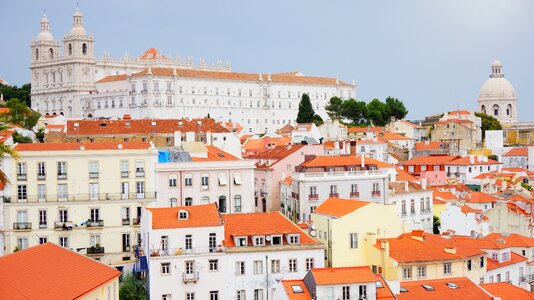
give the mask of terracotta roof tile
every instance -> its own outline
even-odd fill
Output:
[[[216,203],[210,204],[178,207],[158,208],[147,208],[152,214],[152,229],[158,229],[188,228],[195,227],[207,227],[220,226],[223,224],[217,208]],[[178,213],[183,210],[187,211],[189,215],[187,219],[178,219]]]
[[[370,202],[344,199],[336,198],[327,198],[321,205],[316,208],[315,213],[337,217],[341,217],[351,213],[371,203]]]
[[[0,299],[77,299],[91,292],[102,285],[118,277],[121,273],[113,268],[74,252],[51,243],[46,243],[7,255],[0,258],[0,280],[1,284]]]
[[[497,261],[490,258],[487,258],[487,269],[488,271],[507,266],[526,261],[529,260],[525,257],[520,255],[513,252],[510,252],[510,259],[511,260],[500,263]]]
[[[413,140],[413,138],[407,137],[397,133],[393,132],[379,132],[376,136],[379,141],[384,141],[403,140]]]
[[[498,283],[489,283],[481,284],[480,286],[495,297],[499,297],[502,300],[518,300],[520,299],[525,300],[534,299],[534,293],[506,282],[500,282]]]
[[[4,142],[10,138],[14,133],[16,131],[12,130],[5,130],[0,132],[0,142]]]
[[[274,234],[300,234],[300,245],[313,244],[318,244],[320,243],[306,233],[294,223],[279,212],[268,212],[266,213],[251,213],[229,214],[221,215],[224,221],[225,231],[225,246],[229,248],[235,247],[235,243],[233,237],[238,236],[271,235]]]
[[[428,280],[405,281],[401,283],[401,287],[407,290],[406,292],[402,292],[397,295],[398,300],[449,300],[458,299],[481,300],[493,300],[492,296],[485,292],[482,288],[466,277],[457,277],[455,278],[451,278]],[[427,291],[422,285],[430,285],[434,290],[432,291]],[[447,283],[455,283],[459,288],[452,288],[447,285]]]
[[[418,142],[416,143],[415,144],[415,150],[418,151],[423,151],[438,150],[442,150],[450,148],[448,142]]]
[[[382,288],[377,286],[376,291],[376,299],[378,300],[382,300],[389,299],[396,300],[396,298],[393,293],[390,289],[385,280],[381,274],[375,274],[377,280],[382,284]]]
[[[452,161],[460,157],[458,156],[440,155],[431,155],[427,156],[422,156],[414,158],[413,159],[398,163],[403,166],[414,165],[426,165],[424,166],[433,165],[442,165],[447,164]]]
[[[513,156],[528,156],[528,148],[526,147],[521,147],[519,148],[513,148],[504,154],[503,155],[504,157]]]
[[[445,163],[445,165],[484,165],[501,164],[503,164],[499,162],[491,159],[488,159],[485,161],[479,159],[478,156],[474,156],[473,163],[471,163],[469,155],[464,157],[458,158],[449,162]]]
[[[455,111],[448,112],[448,115],[469,115],[472,113],[466,110],[457,110]]]
[[[384,127],[350,127],[346,129],[348,133],[358,133],[375,132],[381,132],[385,130]]]
[[[290,176],[286,177],[283,181],[282,179],[282,183],[287,185],[290,186],[292,185],[292,178],[293,177]]]
[[[17,144],[15,147],[16,150],[20,152],[25,151],[70,151],[75,150],[84,151],[111,150],[123,150],[146,149],[151,148],[150,143],[146,142],[97,142],[93,143],[27,143]]]
[[[396,178],[397,181],[417,181],[420,180],[416,177],[403,170],[399,168],[396,168],[397,173]]]
[[[496,240],[500,239],[504,240],[506,245],[512,247],[534,247],[534,239],[529,237],[518,234],[513,233],[505,236],[500,233],[492,233],[488,235],[484,238],[488,239],[496,241]]]
[[[499,200],[499,199],[489,194],[482,192],[472,191],[466,196],[468,197],[464,199],[462,199],[467,201],[467,203],[493,203]]]
[[[152,47],[151,48],[144,52],[139,58],[141,60],[150,60],[163,59],[167,59],[167,57],[163,56],[159,51]]]
[[[311,269],[312,274],[317,285],[329,285],[340,284],[357,283],[376,282],[377,280],[375,275],[371,270],[369,266],[357,266],[355,267],[347,267],[325,268],[315,268]]]
[[[303,281],[304,280],[282,280],[282,284],[289,299],[290,300],[311,300],[313,299],[306,286]],[[301,290],[302,288],[302,292],[294,292],[293,290],[293,286],[298,286]]]
[[[308,167],[317,167],[340,166],[346,166],[361,165],[362,160],[361,156],[343,155],[334,155],[330,156],[317,156],[314,158],[304,162],[299,166]],[[364,165],[374,165],[378,168],[394,168],[395,166],[391,164],[365,156],[364,161]]]
[[[193,157],[191,158],[193,162],[214,161],[227,161],[242,160],[214,146],[208,145],[204,146],[206,147],[208,151],[207,153],[207,157]]]

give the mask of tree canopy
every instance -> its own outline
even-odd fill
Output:
[[[9,108],[9,113],[2,115],[0,119],[7,123],[17,124],[29,130],[31,130],[37,123],[40,117],[40,114],[32,110],[27,106],[25,102],[21,102],[18,98],[13,98],[6,102],[6,107]]]
[[[390,117],[394,116],[396,120],[404,119],[408,113],[408,111],[404,105],[403,102],[396,98],[390,97],[385,98],[387,116]]]
[[[387,124],[388,121],[389,123],[388,115],[386,110],[387,108],[386,104],[375,98],[370,102],[367,104],[368,114],[368,122],[373,125],[376,126],[383,126]]]
[[[145,287],[143,281],[134,274],[131,273],[125,276],[120,284],[119,293],[119,300],[147,300]]]
[[[365,102],[356,100],[351,98],[343,102],[341,112],[343,118],[348,120],[353,125],[358,125],[366,123],[368,112],[367,107]]]
[[[482,138],[485,139],[485,134],[486,130],[499,130],[503,129],[499,121],[495,118],[484,113],[480,112],[475,112],[475,116],[480,117],[481,119]]]
[[[368,125],[372,124],[378,126],[383,126],[390,121],[391,117],[395,117],[395,119],[401,119],[405,118],[408,112],[402,101],[396,98],[390,97],[386,98],[385,103],[375,98],[367,104],[363,101],[358,101],[352,98],[343,100],[338,97],[331,97],[325,108],[329,117],[333,120],[334,119],[344,120],[353,125]]]
[[[312,123],[314,120],[315,111],[314,111],[310,98],[308,94],[304,93],[301,98],[299,105],[298,113],[296,122],[299,123]]]
[[[31,106],[30,101],[31,88],[31,84],[27,83],[29,84],[22,85],[19,89],[17,86],[11,86],[0,84],[0,93],[3,94],[4,100],[6,101],[10,99],[15,98],[19,99],[23,102],[29,107]]]
[[[329,116],[332,121],[338,119],[336,120],[340,120],[343,116],[343,110],[342,112],[344,102],[342,99],[336,96],[331,98],[330,99],[328,103],[325,107],[326,112],[327,110],[327,115]]]

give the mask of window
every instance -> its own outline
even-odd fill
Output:
[[[216,250],[217,243],[216,242],[216,234],[214,233],[210,233],[209,236],[209,248],[210,252],[212,252]]]
[[[186,235],[185,238],[185,249],[188,250],[192,250],[192,244],[193,242],[192,235]]]
[[[186,197],[185,200],[185,206],[191,206],[193,201],[193,198],[191,197]]]
[[[467,260],[466,263],[468,272],[469,271],[473,270],[472,269],[472,262],[471,260]]]
[[[337,194],[337,185],[330,185],[330,194],[331,196]]]
[[[177,183],[177,176],[173,174],[172,174],[170,175],[169,176],[169,187],[176,187]]]
[[[451,273],[451,263],[444,263],[443,266],[443,274],[446,275],[450,275]]]
[[[235,240],[237,240],[236,246],[239,247],[243,247],[247,246],[247,238],[245,237],[239,237]]]
[[[193,292],[187,292],[186,295],[186,300],[195,300],[195,293]]]
[[[59,237],[59,245],[62,247],[68,248],[68,237]]]
[[[185,175],[184,184],[186,186],[192,186],[192,176],[191,174],[187,174]]]
[[[314,259],[312,258],[307,258],[306,261],[306,271],[308,271],[313,268],[314,268]]]
[[[241,212],[242,208],[241,203],[241,195],[235,195],[234,198],[234,212]]]
[[[317,186],[310,186],[310,195],[314,196],[317,195]]]
[[[20,180],[26,180],[27,176],[27,170],[26,163],[24,162],[20,163],[17,163],[17,179]]]
[[[209,270],[213,272],[216,271],[218,271],[218,260],[209,260]]]
[[[39,228],[47,228],[47,211],[45,210],[39,210]]]
[[[128,199],[129,195],[129,183],[127,182],[121,182],[121,197],[124,199]]]
[[[408,280],[412,278],[412,269],[411,267],[407,267],[402,269],[403,271],[403,278],[404,280]]]
[[[237,185],[241,185],[242,183],[242,178],[241,173],[235,173],[233,174],[234,178],[234,184]]]
[[[359,293],[360,299],[368,299],[366,298],[367,294],[367,286],[363,285],[359,285]]]
[[[492,259],[494,260],[498,260],[498,253],[492,253]],[[533,255],[534,257],[534,252]]]
[[[47,243],[48,240],[47,237],[39,237],[39,244],[42,244]]]
[[[18,185],[17,188],[18,193],[17,195],[17,199],[20,200],[27,200],[27,186],[25,185]]]
[[[145,188],[145,182],[141,181],[137,181],[139,182],[136,182],[136,188],[137,198],[144,198]]]
[[[263,300],[263,289],[255,289],[254,292],[254,300]]]
[[[67,222],[68,220],[68,210],[66,209],[59,209],[58,213],[59,217],[59,221],[62,223]]]
[[[120,162],[121,174],[121,178],[128,178],[129,176],[129,164],[128,160],[121,160]]]
[[[410,211],[411,215],[414,215],[415,213],[415,201],[416,200],[412,199],[410,201]]]
[[[298,234],[291,234],[290,236],[289,234],[289,238],[288,240],[289,244],[299,244],[300,242],[300,235]]]
[[[58,187],[58,196],[57,194],[58,200],[66,200],[68,196],[68,191],[67,184],[58,184],[57,189]]]
[[[89,161],[89,178],[98,178],[99,168],[98,161]]]
[[[426,266],[419,266],[418,269],[418,278],[425,278],[426,276]]]
[[[256,236],[253,238],[254,242],[254,246],[265,246],[265,237],[263,236]]]
[[[201,177],[201,185],[203,190],[206,189],[208,189],[209,185],[209,175],[207,174],[202,174]]]
[[[245,262],[243,261],[240,261],[236,262],[236,275],[245,275]]]
[[[99,193],[99,187],[98,183],[90,183],[89,186],[89,196],[91,200],[96,200],[100,197],[98,197]]]
[[[187,220],[188,218],[188,212],[185,210],[180,210],[179,213],[179,219],[182,220]]]
[[[228,182],[227,178],[226,173],[220,173],[218,174],[219,184],[221,186],[225,186],[229,183]]]
[[[350,286],[343,286],[342,289],[342,299],[345,300],[350,300]]]
[[[167,275],[170,274],[170,263],[161,263],[161,274]]]
[[[280,273],[280,260],[271,260],[271,273]]]
[[[247,299],[245,297],[245,290],[238,290],[236,294],[236,299],[239,300],[243,300]]]
[[[164,300],[171,300],[171,294],[163,294],[161,299]]]
[[[144,177],[145,175],[145,164],[144,160],[137,160],[135,161],[136,171],[136,177]]]
[[[101,220],[99,218],[99,208],[91,208],[90,211],[90,220],[93,221],[97,221]]]
[[[297,272],[297,259],[289,259],[289,272]]]
[[[255,260],[257,261],[254,261],[254,275],[263,274],[263,261],[259,260]]]
[[[121,212],[122,224],[125,225],[129,225],[130,223],[130,207],[123,207],[121,208]]]
[[[67,163],[65,162],[58,162],[57,165],[57,169],[58,179],[66,179],[67,177]]]
[[[485,263],[484,260],[486,259],[484,257],[480,257],[480,268],[483,268]]]
[[[219,300],[219,292],[217,291],[210,291],[210,299],[208,300]]]
[[[510,260],[510,252],[506,251],[504,252],[502,252],[501,255],[501,262],[504,262]]]
[[[44,162],[38,162],[37,167],[38,173],[37,171],[37,176],[39,180],[45,179],[46,173],[46,167]]]
[[[17,238],[17,247],[22,250],[28,248],[28,239],[26,238]]]

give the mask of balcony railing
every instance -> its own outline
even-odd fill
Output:
[[[46,174],[39,174],[38,172],[37,177],[37,179],[40,180],[45,180],[46,178]]]
[[[25,173],[20,173],[22,174],[17,174],[17,180],[26,180],[27,178],[27,174]]]
[[[47,223],[41,223],[40,221],[39,225],[39,229],[46,229],[47,227]]]
[[[67,179],[67,173],[58,173],[58,179],[65,180],[63,179]]]
[[[104,254],[105,252],[104,247],[100,246],[99,247],[93,246],[86,249],[88,255],[95,255]]]
[[[125,218],[127,219],[122,219],[122,225],[130,225],[130,223],[131,223],[129,218]]]
[[[136,173],[136,177],[145,177],[145,171],[143,170],[137,170]]]
[[[103,227],[104,225],[104,220],[88,220],[86,224],[86,227],[91,228],[96,228]]]
[[[33,195],[27,195],[25,199],[17,199],[16,195],[15,197],[4,196],[3,199],[4,203],[21,202],[28,202],[32,203],[41,202],[78,202],[91,201],[124,200],[147,199],[156,199],[156,192],[145,192],[143,193],[131,192],[129,193],[108,193],[86,194],[64,194],[66,195],[48,194],[46,195],[46,199],[43,199],[43,196]]]
[[[54,222],[54,229],[57,230],[67,230],[65,231],[72,230],[74,226],[74,225],[72,221],[68,221],[64,222]]]
[[[129,171],[121,171],[121,178],[128,178],[129,176]]]
[[[31,230],[32,228],[32,223],[30,222],[14,222],[13,225],[13,230]]]
[[[183,273],[183,282],[186,283],[192,282],[195,283],[199,280],[199,272],[188,273],[184,272]]]
[[[534,274],[526,274],[528,275],[524,275],[519,277],[521,283],[522,282],[533,282],[534,280]]]
[[[133,225],[136,226],[140,225],[140,222],[141,218],[139,217],[137,217],[133,219]]]
[[[372,197],[380,197],[381,195],[381,191],[372,191],[371,194]]]
[[[339,193],[330,193],[329,196],[330,197],[338,198],[339,197]]]
[[[299,199],[299,193],[292,192],[292,194],[291,192],[292,198],[297,199]]]
[[[189,249],[186,249],[182,247],[180,248],[155,249],[150,249],[150,257],[165,256],[174,256],[189,255],[193,255],[211,253],[225,253],[226,251],[225,247],[223,246],[212,247],[208,246],[201,246],[197,247],[193,247]]]
[[[89,178],[94,179],[98,178],[99,176],[99,172],[89,172]]]
[[[350,198],[359,198],[360,196],[359,192],[351,192],[350,194]]]
[[[318,198],[318,194],[309,194],[309,197],[308,197],[310,201],[317,201],[319,197]]]
[[[123,245],[122,249],[124,253],[125,252],[130,252],[131,250],[131,246],[129,245]]]

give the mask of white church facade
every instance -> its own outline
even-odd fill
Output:
[[[238,122],[249,131],[258,133],[271,132],[285,124],[294,124],[297,115],[299,101],[304,92],[310,96],[315,111],[324,119],[328,118],[324,107],[331,97],[355,98],[355,85],[332,78],[305,76],[299,72],[270,74],[266,73],[242,73],[232,72],[229,64],[219,60],[216,65],[208,66],[201,58],[200,65],[194,65],[191,57],[171,59],[152,48],[137,58],[127,56],[117,61],[106,54],[102,59],[95,59],[93,36],[86,33],[81,12],[77,8],[71,30],[64,38],[62,55],[59,41],[53,39],[46,16],[41,19],[41,31],[32,44],[32,108],[44,115],[62,114],[69,118],[120,118],[127,113],[133,118],[158,118],[205,117],[209,115],[219,121]]]

